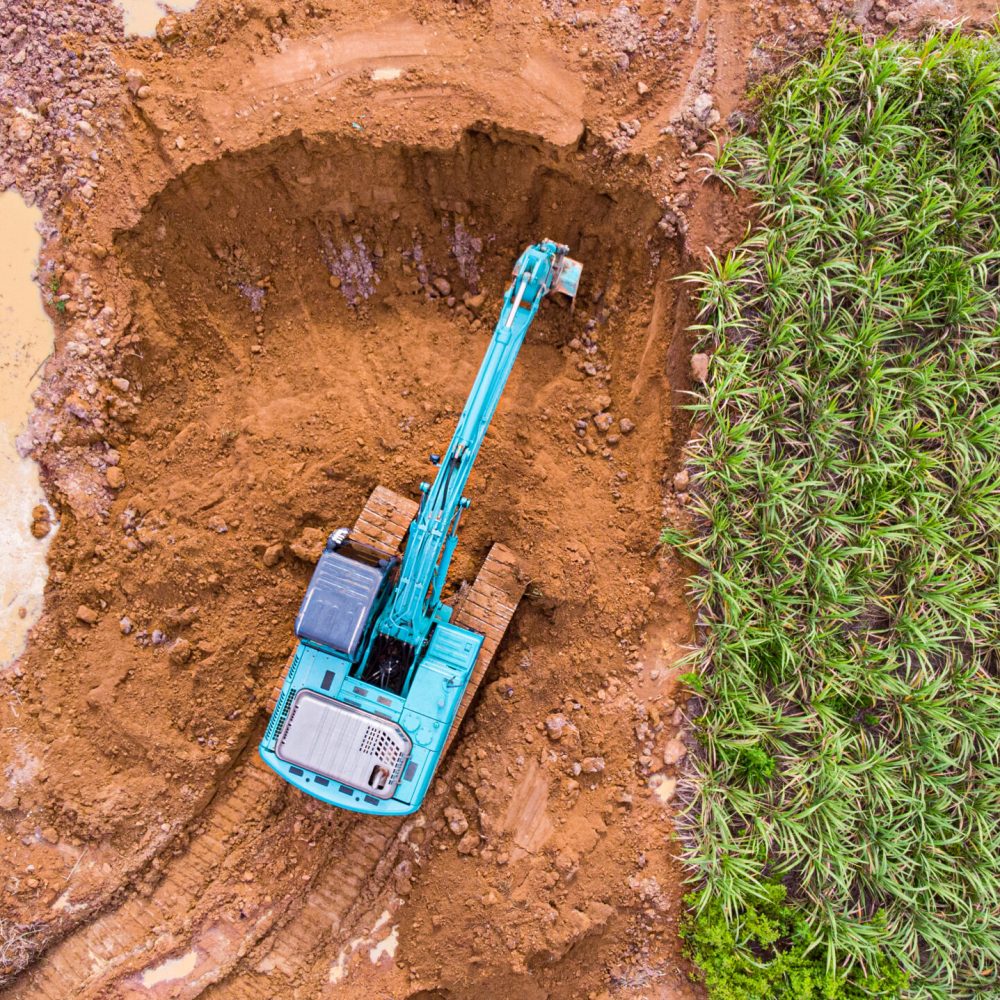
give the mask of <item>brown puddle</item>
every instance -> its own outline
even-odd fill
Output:
[[[25,204],[15,191],[0,192],[0,229],[6,236],[0,243],[0,668],[8,665],[23,653],[28,632],[41,614],[44,588],[48,571],[46,556],[51,536],[40,540],[31,535],[31,509],[44,501],[37,463],[19,453],[15,439],[23,432],[32,409],[32,393],[39,381],[41,367],[53,348],[53,331],[33,277],[41,241],[35,225],[42,219],[38,210]]]
[[[158,22],[169,13],[178,14],[189,12],[196,6],[198,0],[171,0],[169,6],[160,0],[117,0],[118,5],[123,9],[125,35],[153,36]]]

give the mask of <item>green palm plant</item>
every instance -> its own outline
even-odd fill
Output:
[[[711,173],[725,184],[750,191],[758,205],[758,227],[738,248],[687,278],[701,290],[697,335],[713,356],[710,381],[691,406],[700,430],[692,460],[695,537],[666,533],[699,568],[690,585],[705,643],[693,657],[704,707],[697,729],[702,752],[691,760],[691,804],[681,820],[688,861],[698,881],[692,926],[724,919],[730,927],[726,976],[706,970],[718,996],[753,995],[753,976],[767,978],[759,996],[805,997],[801,969],[776,951],[767,961],[745,923],[764,912],[778,878],[808,959],[823,964],[833,995],[973,997],[1000,985],[1000,316],[1000,52],[994,39],[953,34],[911,43],[888,38],[872,45],[838,30],[822,51],[769,92],[757,133],[735,136],[723,149]]]

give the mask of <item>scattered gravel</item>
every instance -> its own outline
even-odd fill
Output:
[[[371,252],[361,235],[355,233],[352,238],[341,242],[338,247],[329,235],[322,233],[321,237],[323,257],[331,276],[340,280],[338,287],[348,304],[355,306],[375,293],[375,287],[381,280],[376,269],[377,252]]]
[[[451,253],[457,263],[459,272],[470,293],[476,294],[479,290],[479,280],[480,274],[478,265],[479,257],[483,249],[483,240],[470,234],[460,220],[456,222],[449,235]],[[447,220],[443,220],[442,225],[447,233],[449,227]]]
[[[103,176],[101,130],[103,121],[113,121],[116,116],[107,112],[107,105],[122,101],[121,73],[113,57],[113,46],[124,41],[122,15],[116,4],[99,0],[76,0],[72,3],[32,0],[6,0],[0,7],[0,118],[0,191],[15,186],[29,202],[51,211],[64,192],[86,202]]]

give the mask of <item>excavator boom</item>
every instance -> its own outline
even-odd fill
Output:
[[[377,630],[419,649],[432,627],[455,544],[459,516],[467,504],[463,494],[474,463],[527,332],[544,297],[560,284],[575,296],[581,265],[565,257],[568,248],[548,241],[527,248],[516,263],[494,333],[433,485],[422,484],[422,499],[403,558],[399,582]]]

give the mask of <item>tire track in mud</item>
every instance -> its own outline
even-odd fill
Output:
[[[222,976],[260,940],[290,915],[290,932],[279,937],[271,966],[293,977],[300,963],[331,932],[348,931],[360,897],[381,886],[375,875],[402,821],[368,822],[330,811],[321,817],[331,828],[328,835],[313,841],[307,862],[283,879],[283,854],[312,813],[325,807],[293,792],[256,757],[259,732],[246,744],[240,761],[204,813],[191,824],[206,823],[177,861],[167,864],[165,877],[147,898],[139,891],[63,940],[17,981],[10,995],[15,1000],[114,997],[134,993],[194,997]],[[355,538],[391,553],[398,550],[416,510],[416,504],[377,486],[351,531]],[[286,886],[280,909],[270,895],[248,902],[238,898],[237,861],[243,884],[269,886],[278,875],[278,885],[299,879],[299,885]],[[189,942],[180,957],[171,957],[182,942]],[[303,899],[302,880],[313,886]],[[229,912],[238,912],[238,920],[225,920]],[[281,811],[275,823],[269,818],[276,808]],[[185,978],[179,993],[176,979]]]
[[[549,56],[543,48],[528,44],[498,54],[487,47],[470,60],[468,43],[450,27],[446,32],[406,17],[376,20],[363,30],[352,29],[326,36],[292,39],[279,51],[257,57],[235,90],[222,94],[199,86],[189,91],[208,136],[230,128],[234,116],[247,121],[279,102],[332,100],[352,85],[366,89],[366,111],[376,117],[382,105],[393,106],[447,96],[453,116],[464,103],[470,122],[485,116],[504,120],[514,108],[519,127],[526,127],[561,144],[573,144],[582,132],[584,91],[577,77]],[[375,73],[380,69],[392,71],[392,75],[380,79]],[[407,74],[420,77],[420,84],[406,81]]]
[[[203,814],[190,824],[200,827],[181,856],[163,865],[164,877],[151,892],[136,891],[58,944],[12,985],[10,1000],[104,1000],[137,995],[185,1000],[204,995],[235,1000],[273,995],[275,975],[294,987],[307,980],[317,991],[327,982],[341,946],[374,919],[405,844],[401,832],[409,820],[351,817],[292,791],[256,757],[257,731]],[[451,738],[474,696],[523,591],[512,554],[496,545],[456,615],[456,622],[486,632],[485,641]],[[351,532],[357,539],[391,552],[398,549],[417,505],[378,486]],[[315,823],[321,827],[300,856],[301,831]]]
[[[47,1000],[108,995],[110,986],[169,951],[174,932],[182,930],[183,923],[200,898],[205,898],[221,873],[229,874],[224,862],[234,849],[233,834],[266,816],[280,790],[277,781],[251,758],[234,769],[230,787],[220,791],[202,819],[205,825],[201,833],[195,834],[183,855],[167,865],[164,878],[147,898],[135,891],[114,909],[108,910],[52,948],[37,965],[15,981],[8,994],[12,998],[43,998]]]
[[[36,967],[16,982],[8,995],[15,1000],[57,1000],[145,996],[196,997],[234,971],[258,943],[265,942],[263,972],[295,981],[321,945],[348,935],[381,892],[391,871],[392,845],[402,821],[373,822],[336,815],[328,835],[319,839],[311,856],[278,875],[296,826],[309,811],[310,801],[291,792],[265,766],[249,756],[232,789],[211,808],[204,830],[195,836],[183,856],[167,866],[165,877],[148,897],[137,892],[53,948]],[[267,987],[249,985],[248,978],[230,979],[222,996],[267,996]],[[268,815],[286,794],[293,799],[277,823],[268,823]],[[284,886],[281,895],[257,897],[257,887],[276,889],[275,881]],[[253,905],[241,899],[240,882],[252,885]]]
[[[202,995],[208,1000],[257,1000],[275,993],[275,976],[282,976],[284,987],[310,985],[310,996],[318,995],[323,983],[330,981],[330,972],[340,949],[351,937],[364,931],[386,889],[402,845],[398,835],[405,821],[359,819],[352,824],[346,836],[343,851],[318,874],[303,905],[290,920],[259,941],[258,946],[238,968],[232,968],[209,990],[191,995]]]

